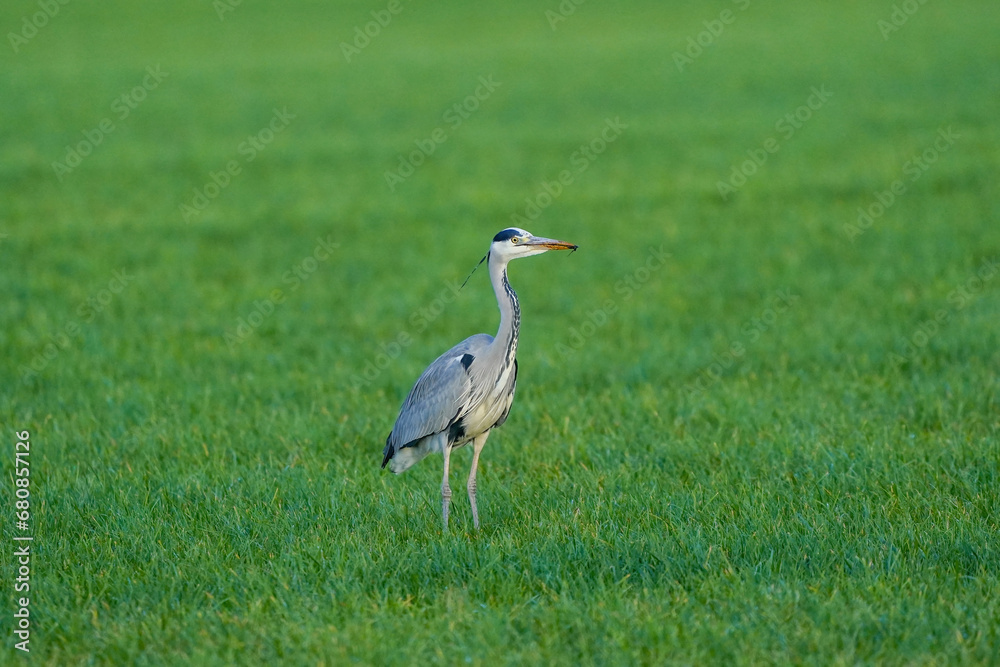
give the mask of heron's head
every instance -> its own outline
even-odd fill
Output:
[[[512,259],[539,254],[551,250],[576,250],[578,246],[567,242],[541,237],[537,237],[523,229],[512,227],[499,232],[494,238],[490,248],[489,256],[508,261]]]

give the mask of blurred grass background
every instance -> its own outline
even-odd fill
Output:
[[[10,40],[41,5],[17,0],[0,8],[7,45],[0,74],[0,274],[7,296],[0,300],[0,416],[13,452],[13,430],[32,431],[34,653],[49,664],[311,662],[631,663],[780,662],[988,663],[997,660],[998,341],[1000,209],[1000,10],[989,2],[926,3],[886,40],[877,22],[891,20],[892,3],[587,2],[552,28],[545,3],[408,4],[348,63],[342,48],[386,3],[244,2],[219,16],[217,3],[69,3],[24,43]],[[482,273],[434,318],[419,315],[465,277],[495,235],[596,137],[610,117],[628,126],[527,228],[581,244],[579,253],[518,262],[510,273],[523,305],[520,388],[510,419],[484,452],[479,489],[484,531],[474,534],[464,497],[455,502],[452,534],[439,533],[439,458],[395,479],[378,469],[384,439],[413,380],[438,353],[470,334],[496,329],[496,302]],[[861,236],[846,230],[947,127],[960,137]],[[716,185],[770,136],[781,145],[736,194],[723,200]],[[384,174],[441,126],[448,137],[405,182],[390,191]],[[61,181],[52,165],[107,117],[115,128]],[[182,210],[233,159],[242,169],[202,212],[186,222]],[[815,86],[833,94],[787,141],[774,124],[805,103]],[[475,91],[482,76],[500,84],[460,126],[451,129],[443,114]],[[276,108],[295,116],[251,162],[238,147],[270,123]],[[727,9],[734,19],[680,72],[674,58]],[[149,66],[168,75],[122,120],[112,104],[144,81]],[[226,343],[277,289],[283,297],[244,340]],[[403,331],[414,341],[368,379],[363,374]],[[640,269],[661,246],[670,258],[648,276]],[[309,264],[319,240],[338,245],[328,259]],[[788,311],[768,313],[779,291],[795,296]],[[453,486],[467,473],[465,452],[455,457]],[[15,561],[5,558],[0,573],[12,582]]]

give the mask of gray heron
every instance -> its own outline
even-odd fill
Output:
[[[452,449],[473,442],[472,462],[467,487],[475,529],[479,528],[476,494],[476,477],[479,458],[491,430],[505,423],[513,400],[517,376],[516,356],[520,323],[520,312],[518,299],[508,280],[506,267],[511,260],[543,253],[549,250],[576,250],[577,246],[567,242],[534,236],[521,228],[508,228],[496,234],[485,257],[491,281],[500,311],[500,322],[497,335],[479,334],[469,337],[437,358],[419,377],[403,403],[393,428],[386,441],[382,469],[388,464],[392,473],[402,473],[431,453],[442,453],[444,461],[443,481],[441,487],[444,530],[447,530],[451,492],[449,485],[449,462]]]

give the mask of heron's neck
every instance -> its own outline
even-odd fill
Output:
[[[507,262],[495,260],[491,257],[488,263],[491,281],[496,295],[501,316],[498,332],[494,340],[493,345],[505,365],[513,363],[516,352],[520,323],[520,312],[518,299],[507,278]]]

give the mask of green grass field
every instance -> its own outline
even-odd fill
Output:
[[[471,3],[69,2],[50,17],[32,0],[2,5],[0,212],[0,422],[3,426],[2,664],[18,656],[17,536],[30,535],[30,651],[37,664],[996,664],[1000,659],[1000,96],[1000,10],[993,1],[849,2],[569,3]],[[470,448],[453,455],[451,533],[440,530],[440,456],[398,477],[379,469],[383,445],[404,396],[422,369],[447,347],[474,333],[496,331],[497,307],[484,270],[454,290],[512,218],[536,234],[578,242],[581,250],[515,262],[510,275],[523,309],[518,395],[508,422],[489,439],[478,480],[482,531],[475,533],[464,489]],[[16,431],[30,431],[29,526],[15,525]]]

